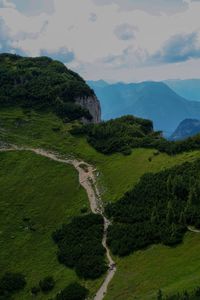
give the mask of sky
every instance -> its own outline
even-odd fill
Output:
[[[149,80],[200,78],[200,0],[0,0],[0,52],[15,53],[26,56],[38,56],[45,55],[61,61],[69,68],[77,72],[87,80],[97,80],[102,79],[113,82],[114,81],[135,82]]]

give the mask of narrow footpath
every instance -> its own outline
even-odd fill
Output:
[[[79,176],[79,182],[82,187],[86,190],[88,197],[90,205],[91,211],[95,214],[99,214],[103,216],[104,222],[104,232],[102,242],[103,247],[106,249],[106,254],[108,262],[108,270],[104,281],[94,297],[94,300],[102,300],[107,292],[108,286],[112,279],[116,271],[116,266],[111,256],[110,251],[107,245],[107,233],[110,222],[105,216],[104,211],[103,205],[99,191],[97,185],[95,173],[95,169],[89,164],[85,162],[74,159],[67,159],[61,158],[58,154],[46,151],[42,149],[37,149],[25,147],[19,147],[14,145],[8,146],[10,147],[0,149],[0,152],[15,151],[29,151],[33,152],[38,155],[40,155],[61,163],[73,165],[78,172]]]

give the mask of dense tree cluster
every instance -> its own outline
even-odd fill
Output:
[[[120,118],[119,118],[98,124],[88,124],[81,127],[74,127],[70,132],[75,135],[82,134],[87,135],[89,143],[95,148],[99,151],[103,153],[108,154],[116,152],[121,152],[125,154],[131,154],[131,148],[141,147],[153,140],[160,138],[160,132],[153,132],[153,125],[151,121],[134,117],[135,116],[125,116]]]
[[[47,110],[50,110],[56,113],[63,118],[66,117],[70,120],[78,119],[84,116],[91,120],[91,116],[88,111],[74,103],[77,97],[85,97],[93,95],[94,93],[80,76],[67,68],[61,62],[55,61],[47,57],[31,58],[26,58],[10,54],[0,54],[0,84],[1,88],[0,93],[0,103],[1,107],[6,106],[20,106],[28,108]]]
[[[62,263],[68,267],[74,268],[78,276],[82,278],[89,279],[94,279],[100,277],[104,272],[105,274],[107,268],[105,262],[105,250],[102,245],[103,225],[103,218],[99,215],[89,214],[74,218],[70,224],[64,225],[63,224],[62,228],[53,233],[53,238],[57,245],[59,249],[58,254],[58,259],[60,263]]]
[[[25,277],[20,273],[6,273],[1,277],[0,282],[0,299],[3,300],[8,300],[12,299],[12,295],[16,292],[17,292],[21,290],[25,287],[26,283]]]
[[[200,228],[200,159],[192,163],[186,163],[158,173],[152,174],[145,174],[137,185],[130,191],[125,194],[122,199],[115,203],[107,204],[106,211],[107,216],[113,220],[113,225],[109,227],[108,236],[108,243],[113,253],[122,256],[127,255],[136,250],[145,248],[149,245],[156,243],[162,243],[166,245],[174,245],[181,242],[188,225],[193,225]]]
[[[89,292],[86,288],[77,283],[72,283],[63,290],[57,294],[56,299],[54,300],[85,300]]]
[[[186,151],[200,149],[200,135],[195,136],[187,139],[183,141],[179,141],[175,142],[166,140],[162,137],[161,132],[153,132],[153,125],[151,121],[134,117],[135,116],[123,116],[123,117],[112,120],[98,124],[89,124],[81,126],[75,126],[71,131],[72,134],[77,135],[83,135],[87,136],[88,141],[96,150],[105,154],[111,154],[116,152],[120,152],[126,155],[130,155],[133,148],[154,148],[161,152],[167,153],[171,155],[180,153]]]

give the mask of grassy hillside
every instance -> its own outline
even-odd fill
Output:
[[[89,206],[87,197],[85,191],[78,185],[78,176],[76,172],[71,166],[67,166],[36,155],[28,152],[9,152],[4,153],[0,153],[0,212],[1,216],[0,221],[0,277],[5,271],[20,272],[26,276],[27,286],[24,292],[17,295],[15,299],[25,300],[31,299],[30,292],[31,287],[37,285],[39,281],[45,277],[50,275],[54,277],[56,282],[55,290],[48,295],[40,294],[36,299],[48,299],[58,291],[77,279],[75,272],[65,267],[58,263],[56,255],[57,248],[51,237],[52,232],[56,230],[62,223],[70,221],[72,217],[80,214],[80,209]],[[97,281],[87,284],[91,292],[96,290]]]
[[[123,300],[155,300],[158,290],[161,289],[165,295],[172,294],[177,291],[182,292],[186,290],[190,291],[198,286],[199,286],[200,268],[199,262],[200,260],[200,234],[188,233],[185,238],[183,244],[173,248],[159,245],[150,247],[150,248],[144,251],[139,251],[134,254],[122,259],[116,259],[118,267],[117,272],[109,288],[109,290],[105,300],[116,300],[114,299]]]
[[[163,153],[156,155],[154,149],[135,149],[129,157],[121,154],[105,155],[99,153],[87,143],[85,138],[73,137],[69,132],[72,124],[65,124],[57,117],[51,113],[41,113],[19,109],[0,109],[0,141],[5,141],[10,143],[53,150],[67,156],[80,157],[96,166],[99,183],[104,201],[116,201],[139,180],[142,175],[147,172],[156,172],[187,161],[192,161],[200,157],[200,151],[193,151],[172,156]],[[165,274],[165,268],[174,262],[173,256],[180,259],[175,266],[177,273],[182,272],[189,259],[199,261],[198,235],[188,234],[183,245],[170,249],[160,246],[153,247],[146,251],[141,251],[124,259],[117,259],[118,265],[117,273],[113,280],[107,299],[117,299],[116,294],[124,300],[123,295],[127,295],[127,300],[136,295],[138,299],[143,300],[145,295],[153,295],[159,287],[167,291],[172,292],[183,288],[182,277],[177,275],[176,282],[172,285],[168,270]],[[43,158],[35,156],[29,153],[23,153],[0,154],[6,162],[0,171],[9,177],[3,183],[5,196],[11,190],[15,197],[12,201],[21,201],[21,192],[26,184],[18,185],[19,180],[24,177],[25,172],[22,166],[27,163],[25,157],[29,156],[26,172],[30,171],[31,177],[35,174],[36,180],[34,184],[36,193],[29,189],[35,202],[41,206],[41,198],[36,197],[41,188],[45,188],[42,177],[51,178],[49,186],[54,185],[53,192],[61,195],[55,204],[56,209],[63,208],[63,201],[67,206],[65,192],[59,193],[67,188],[65,182],[70,182],[71,202],[73,204],[67,214],[68,217],[79,214],[81,206],[88,201],[84,193],[77,189],[77,174],[69,167],[60,165]],[[62,287],[75,278],[75,273],[57,264],[56,257],[52,258],[57,248],[51,241],[42,240],[41,248],[38,246],[38,259],[34,256],[27,257],[26,266],[37,265],[36,271],[30,270],[31,285],[35,283],[34,279],[39,280],[40,275],[45,277],[52,269],[57,282],[57,288]],[[184,280],[189,288],[193,288],[198,283],[190,281],[193,274],[199,275],[194,263],[188,271],[184,273]],[[66,210],[61,209],[58,214],[52,214],[55,218],[51,227],[59,225],[65,221]],[[21,171],[15,172],[18,179],[15,185],[10,186],[8,181],[13,182],[12,168],[6,167],[10,162],[15,166],[16,156],[18,160],[17,168]],[[41,213],[44,216],[47,212],[51,198],[42,197],[46,203]],[[87,284],[91,291],[95,291],[99,281]],[[80,198],[78,193],[83,193],[80,203],[74,208],[75,199]],[[159,267],[158,263],[162,264],[159,270],[163,282],[161,286],[157,273]],[[40,169],[35,163],[35,159],[43,161]],[[50,165],[59,166],[59,173],[55,167],[50,170]],[[26,236],[19,236],[18,244]],[[43,260],[50,260],[52,265],[46,264]],[[153,263],[149,266],[145,264],[147,260]],[[60,172],[62,168],[70,173]],[[161,258],[157,263],[156,259],[161,254]],[[58,182],[54,182],[53,178],[59,178]],[[21,208],[17,212],[21,218]],[[30,211],[34,212],[36,205],[33,210],[30,206]],[[42,174],[40,179],[37,174]],[[36,244],[31,240],[31,245]],[[16,189],[20,186],[20,192]],[[149,252],[152,248],[153,254]],[[49,258],[45,257],[47,252]],[[50,230],[46,234],[49,236]],[[48,248],[48,252],[43,250]],[[172,258],[171,263],[169,253]],[[143,281],[145,286],[143,289]],[[144,290],[144,295],[141,291]]]
[[[69,132],[72,125],[63,123],[58,117],[50,113],[37,113],[31,110],[28,114],[21,109],[4,109],[0,111],[0,139],[11,143],[53,150],[65,155],[70,156],[70,155],[81,158],[95,165],[100,173],[98,178],[103,195],[104,201],[114,201],[118,199],[137,182],[142,175],[147,172],[156,172],[174,165],[183,163],[185,161],[191,161],[200,156],[200,151],[194,151],[173,156],[162,153],[155,155],[155,150],[151,149],[134,149],[131,155],[125,156],[121,154],[105,155],[98,152],[88,144],[85,138],[80,138],[72,136]]]

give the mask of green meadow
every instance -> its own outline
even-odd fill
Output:
[[[15,299],[22,300],[31,299],[30,289],[38,284],[40,280],[47,276],[53,276],[56,282],[55,289],[47,295],[40,293],[36,299],[48,299],[70,283],[78,280],[74,271],[65,267],[58,263],[56,254],[57,248],[51,237],[53,231],[60,227],[62,223],[69,222],[73,216],[80,215],[81,208],[85,207],[89,207],[87,196],[84,190],[79,186],[78,179],[78,175],[73,167],[52,161],[29,152],[1,152],[0,157],[0,245],[0,276],[6,271],[23,273],[27,281],[27,285],[23,293],[17,294]],[[91,292],[95,292],[100,281],[86,283]]]
[[[37,284],[39,280],[48,275],[54,275],[56,282],[56,287],[52,294],[47,295],[39,294],[38,300],[47,299],[69,283],[78,279],[73,271],[59,264],[56,257],[56,247],[51,239],[51,233],[63,223],[69,221],[74,215],[79,215],[82,207],[89,206],[87,197],[84,190],[79,186],[77,174],[73,168],[27,152],[13,152],[11,153],[0,153],[0,206],[1,212],[0,227],[0,246],[1,256],[0,260],[1,270],[19,271],[25,273],[28,283],[27,287],[23,293],[17,296],[17,300],[30,299],[30,288]],[[59,118],[50,113],[42,113],[31,111],[26,111],[17,108],[0,110],[0,140],[9,143],[55,151],[67,157],[71,156],[83,159],[97,167],[98,182],[104,202],[116,201],[139,180],[142,175],[147,172],[156,172],[187,161],[192,161],[200,157],[200,151],[195,151],[172,156],[163,153],[156,156],[154,149],[134,149],[129,157],[118,154],[105,156],[89,146],[85,138],[72,137],[69,132],[72,124],[63,124]],[[117,272],[109,288],[106,300],[134,300],[155,299],[157,291],[160,287],[166,294],[187,289],[191,289],[199,285],[200,273],[200,234],[187,233],[183,244],[175,248],[170,248],[162,246],[154,246],[144,251],[139,251],[123,259],[115,258],[117,262]],[[84,283],[90,289],[91,295],[95,293],[102,279],[97,281]],[[34,230],[30,230],[26,223],[27,217]]]
[[[196,233],[187,233],[183,243],[177,247],[171,248],[160,245],[155,245],[144,251],[139,251],[123,259],[116,259],[118,268],[115,276],[109,287],[108,293],[104,300],[137,300],[156,300],[158,290],[161,289],[164,295],[169,295],[178,292],[182,292],[186,290],[190,291],[200,286],[200,234]]]

